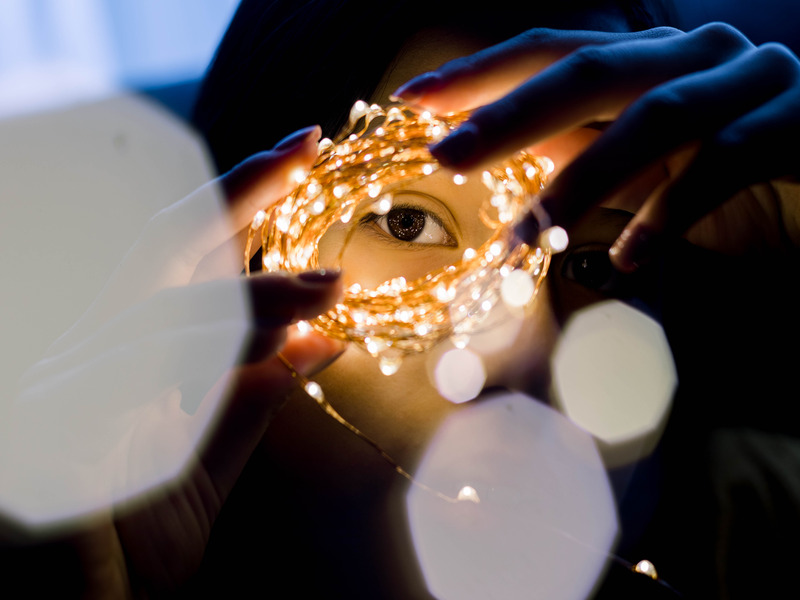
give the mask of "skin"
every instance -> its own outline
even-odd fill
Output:
[[[404,537],[402,496],[407,484],[374,451],[322,413],[304,393],[296,392],[276,415],[275,403],[291,383],[284,368],[267,358],[268,364],[241,369],[241,385],[228,418],[223,420],[186,484],[170,489],[136,511],[114,516],[73,541],[81,550],[88,579],[94,581],[98,597],[111,590],[120,597],[132,587],[162,589],[179,585],[197,568],[212,525],[228,492],[232,493],[225,522],[214,529],[218,542],[210,545],[209,556],[229,555],[259,577],[265,567],[278,577],[299,563],[315,574],[323,588],[349,590],[373,597],[425,597]],[[373,359],[350,347],[334,365],[315,376],[338,411],[376,441],[403,466],[412,471],[431,435],[446,416],[462,409],[441,398],[427,377],[436,353],[408,359],[398,374],[388,379],[380,374]],[[571,229],[571,249],[554,260],[548,282],[537,301],[535,311],[521,323],[514,347],[485,357],[489,373],[488,385],[508,385],[545,399],[548,383],[547,358],[562,324],[574,310],[618,290],[585,285],[576,268],[589,259],[580,253],[607,252],[627,221],[629,214],[601,209],[641,207],[641,193],[608,197]],[[486,46],[482,42],[426,31],[412,41],[386,73],[375,100],[385,102],[386,96],[408,79]],[[595,128],[578,128],[536,141],[535,151],[550,156],[556,164],[556,177],[600,135]],[[314,342],[293,336],[284,350],[295,365],[312,371],[337,353],[333,346],[314,348]],[[260,180],[245,168],[226,180],[234,198]],[[650,193],[663,179],[663,164],[629,182]],[[198,515],[189,510],[198,490],[205,490],[211,500]],[[542,64],[548,64],[571,49],[564,46],[544,55]],[[456,207],[449,207],[460,231],[470,231]],[[378,230],[363,230],[364,240],[377,241]],[[254,207],[247,205],[241,227],[245,227]],[[459,244],[473,243],[469,233],[459,237]],[[270,403],[263,403],[263,390],[270,389]],[[325,295],[326,305],[333,301],[334,288]],[[525,357],[523,362],[508,361],[507,356]],[[208,473],[216,473],[219,481],[209,483]],[[379,278],[379,273],[364,273],[363,278]]]
[[[342,527],[364,543],[325,555],[336,578],[359,580],[360,592],[376,581],[382,596],[390,593],[381,586],[401,578],[404,586],[420,586],[405,531],[396,527],[404,522],[402,499],[407,483],[365,443],[323,414],[309,398],[299,391],[290,398],[264,436],[259,450],[279,473],[292,473],[291,484],[302,498],[312,499],[337,517],[316,519],[303,531],[323,547],[333,542]],[[351,346],[336,362],[315,377],[340,415],[380,444],[398,463],[411,472],[443,419],[466,406],[457,406],[439,396],[430,376],[437,359],[451,345],[445,344],[429,353],[407,357],[397,374],[387,377],[380,373],[376,359]],[[603,257],[631,215],[616,210],[611,218],[602,212],[588,219],[572,241],[579,250],[557,258],[531,312],[525,318],[510,322],[512,345],[482,355],[488,372],[487,387],[503,386],[521,390],[546,401],[549,383],[548,359],[568,311],[613,294],[614,290],[596,291],[582,286],[564,266],[580,257],[580,248],[601,247]],[[422,191],[438,198],[437,203],[415,199],[428,210],[439,211],[455,237],[455,246],[403,246],[373,223],[359,226],[342,258],[346,286],[355,281],[372,284],[400,274],[408,277],[420,274],[421,267],[439,267],[458,258],[467,246],[477,247],[487,234],[477,218],[482,186],[474,176],[469,184],[459,189],[449,183],[450,173],[442,172],[423,183],[411,184],[410,191]],[[387,72],[376,100],[386,102],[385,92],[431,65],[479,48],[476,41],[431,33],[416,37]],[[579,129],[539,147],[555,159],[556,173],[599,135],[596,130]],[[342,230],[330,232],[321,245],[322,264],[336,255],[345,234]],[[553,292],[569,310],[554,312],[551,300]],[[395,543],[389,543],[384,532],[391,532]],[[357,517],[344,516],[355,509]],[[367,569],[373,577],[362,576]],[[470,348],[480,347],[479,339]]]

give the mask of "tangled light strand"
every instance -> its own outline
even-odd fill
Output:
[[[554,168],[551,159],[522,152],[483,173],[481,178],[491,197],[480,208],[480,219],[494,232],[479,249],[466,248],[461,260],[408,283],[402,276],[384,282],[374,289],[363,289],[358,283],[347,288],[342,304],[308,323],[318,332],[357,344],[378,359],[383,374],[395,374],[406,354],[424,351],[449,338],[458,347],[463,347],[502,298],[508,303],[503,284],[524,280],[528,291],[508,306],[516,310],[530,308],[549,267],[551,251],[563,250],[567,242],[564,230],[555,231],[559,239],[543,248],[531,246],[514,237],[513,224],[530,209],[546,230],[550,219],[533,200]],[[385,108],[358,101],[351,110],[348,134],[336,141],[320,140],[318,161],[285,199],[253,216],[244,254],[245,272],[250,275],[249,261],[254,241],[260,233],[262,266],[265,270],[299,272],[319,268],[318,243],[332,224],[356,222],[366,213],[387,214],[392,208],[392,194],[404,182],[434,174],[440,167],[426,147],[443,138],[467,118],[466,113],[437,116],[399,104]],[[446,502],[481,502],[476,489],[466,485],[453,497],[419,482],[372,439],[342,417],[325,398],[320,384],[304,378],[280,352],[278,358],[324,412],[374,449],[405,479]],[[672,589],[645,559],[635,565],[607,552],[609,558]],[[457,173],[452,180],[459,186],[466,178]],[[339,254],[340,262],[351,233],[352,227]]]
[[[329,336],[355,343],[378,359],[382,373],[389,375],[397,371],[405,355],[426,350],[450,337],[461,346],[475,333],[501,298],[501,282],[514,271],[525,273],[533,282],[532,291],[521,305],[530,305],[546,273],[550,258],[550,250],[528,246],[514,237],[512,224],[528,209],[553,165],[549,159],[521,152],[510,159],[482,173],[481,179],[491,194],[480,209],[480,218],[493,232],[479,249],[467,248],[461,260],[408,283],[404,277],[396,277],[368,290],[355,283],[345,291],[344,301],[309,323],[313,328]],[[258,212],[251,223],[245,253],[245,268],[249,274],[249,259],[254,241],[260,232],[263,269],[299,272],[319,267],[318,243],[333,224],[356,222],[367,213],[386,214],[391,210],[393,193],[410,180],[426,177],[440,168],[427,146],[445,136],[467,118],[465,113],[437,117],[426,111],[419,113],[401,104],[382,107],[358,101],[351,110],[348,134],[336,143],[326,138],[320,142],[318,161],[290,195],[267,210]],[[458,173],[453,179],[456,184],[464,183],[464,176]],[[353,232],[351,227],[338,259]]]

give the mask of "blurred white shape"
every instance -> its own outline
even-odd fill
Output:
[[[460,501],[470,501],[476,503],[480,503],[480,499],[478,494],[474,487],[467,485],[460,489],[457,498]]]
[[[668,342],[660,324],[645,314],[622,302],[612,300],[591,306],[575,314],[565,327],[552,358],[553,385],[556,404],[574,422],[595,436],[608,466],[620,466],[647,456],[658,442],[668,415],[677,381],[677,374]]]
[[[481,399],[448,417],[431,442],[414,477],[425,484],[450,496],[470,488],[480,494],[480,502],[447,502],[413,485],[406,496],[409,524],[420,567],[431,593],[440,600],[465,600],[545,598],[549,600],[586,599],[602,575],[617,532],[616,512],[606,474],[591,436],[552,409],[522,394],[506,392]]]
[[[142,493],[178,475],[193,456],[226,390],[226,372],[239,356],[251,319],[242,284],[234,279],[209,282],[193,296],[184,295],[191,271],[174,259],[177,249],[208,238],[223,239],[230,233],[222,196],[213,184],[201,187],[178,212],[173,204],[215,176],[197,136],[168,113],[134,96],[122,96],[62,110],[0,121],[0,262],[4,279],[0,325],[0,514],[30,527],[58,525]],[[240,258],[221,247],[207,272],[238,272]],[[170,226],[146,230],[150,218],[169,205]],[[77,322],[102,291],[103,303],[91,309],[43,361],[54,340]],[[140,251],[129,255],[122,271],[119,266],[134,244]],[[16,385],[25,371],[18,395]]]
[[[462,349],[457,348],[446,352],[439,358],[434,371],[434,377],[436,388],[442,396],[452,402],[457,403],[467,402],[479,395],[486,381],[486,371],[481,358],[466,348]]]
[[[153,0],[4,0],[0,4],[0,116],[26,113],[47,108],[63,107],[75,102],[96,99],[122,87],[167,85],[200,77],[207,66],[239,0],[173,0],[169,2]]]
[[[510,307],[517,308],[523,307],[532,299],[535,292],[535,287],[532,279],[530,275],[521,269],[515,269],[502,279],[500,290],[502,298],[505,304]]]
[[[561,252],[567,248],[569,241],[568,233],[562,228],[558,226],[552,226],[544,232],[544,243],[552,252],[557,253]]]

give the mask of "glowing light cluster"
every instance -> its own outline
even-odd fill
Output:
[[[363,289],[358,283],[347,288],[343,302],[310,323],[313,328],[332,337],[354,342],[379,360],[383,374],[395,373],[407,353],[423,351],[450,337],[459,345],[479,328],[495,305],[510,294],[501,291],[503,280],[511,274],[518,281],[522,274],[530,283],[521,299],[517,293],[514,308],[518,310],[530,305],[547,270],[551,250],[532,247],[515,239],[512,227],[544,185],[545,176],[552,168],[551,160],[522,152],[481,174],[481,180],[491,193],[480,209],[480,218],[493,231],[481,248],[466,250],[461,260],[409,282],[400,276],[384,282],[373,289]],[[320,142],[318,161],[289,196],[253,217],[245,253],[245,266],[247,273],[252,245],[260,232],[263,268],[268,271],[300,272],[319,267],[318,243],[327,230],[336,223],[356,223],[367,213],[385,214],[391,210],[393,192],[401,185],[432,174],[440,168],[426,146],[446,135],[467,118],[465,113],[437,117],[428,112],[418,113],[400,103],[385,107],[358,102],[351,109],[349,131],[335,143],[327,138]],[[339,262],[355,227],[350,227],[339,257]],[[454,178],[455,184],[464,184],[466,177],[458,173]]]

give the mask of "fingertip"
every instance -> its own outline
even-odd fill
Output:
[[[442,86],[443,82],[441,75],[436,72],[427,72],[413,78],[398,88],[389,97],[393,100],[399,100],[409,104],[417,104],[425,94],[431,93]]]
[[[317,124],[294,132],[282,140],[271,150],[267,150],[251,155],[222,176],[220,180],[226,193],[229,203],[247,202],[255,192],[256,196],[269,198],[281,196],[289,191],[299,181],[298,169],[303,171],[312,165],[317,155],[317,142],[320,138],[322,130]]]
[[[273,150],[284,151],[288,151],[311,141],[318,142],[322,134],[322,128],[318,125],[313,125],[294,132],[281,140],[274,146]]]
[[[296,276],[304,282],[315,284],[327,284],[332,283],[340,279],[342,273],[341,269],[324,268],[302,272]]]
[[[430,147],[430,151],[440,164],[446,167],[464,167],[474,158],[481,144],[481,136],[479,128],[473,123],[467,121],[442,141]]]
[[[283,355],[293,366],[297,372],[305,376],[311,376],[326,368],[342,355],[348,346],[344,341],[314,332],[301,333],[295,328],[291,328],[286,342],[281,351]]]
[[[635,223],[626,227],[608,251],[610,261],[615,268],[624,273],[632,273],[651,260],[657,247],[660,236],[656,229],[646,223]]]

